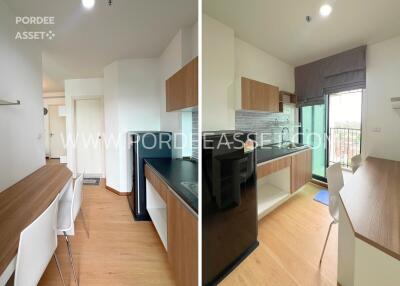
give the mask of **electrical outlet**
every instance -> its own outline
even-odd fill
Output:
[[[374,127],[372,130],[372,132],[380,133],[381,132],[381,128],[379,127]]]

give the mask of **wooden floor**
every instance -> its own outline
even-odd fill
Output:
[[[166,253],[151,222],[133,222],[126,197],[121,197],[105,190],[103,186],[84,186],[84,199],[83,210],[91,237],[88,238],[83,227],[82,220],[79,215],[76,224],[78,233],[72,239],[75,263],[79,270],[80,285],[175,285],[168,263]],[[293,285],[302,286],[336,286],[337,265],[337,225],[333,226],[322,265],[319,270],[318,262],[330,221],[328,207],[313,201],[313,197],[319,189],[310,183],[300,192],[279,208],[264,218],[259,224],[259,238],[260,246],[220,284],[224,286],[237,285],[289,286]],[[62,269],[68,285],[74,285],[67,257],[67,252],[64,240],[60,238],[57,253],[61,259]],[[39,285],[62,285],[58,275],[54,261],[52,261]]]
[[[60,164],[60,159],[54,159],[46,158],[46,165],[51,165]]]
[[[331,219],[329,214],[328,207],[312,200],[319,188],[309,183],[296,195],[283,205],[261,220],[259,224],[259,247],[224,280],[220,285],[227,286],[234,285],[297,286],[336,286],[337,268],[337,225],[333,226],[321,268],[318,267],[320,256]]]
[[[77,234],[71,238],[75,263],[79,273],[80,285],[85,286],[94,285],[98,286],[105,285],[175,285],[168,263],[166,252],[151,222],[137,222],[133,221],[126,197],[118,196],[106,190],[103,181],[101,186],[90,186],[84,185],[83,189],[84,195],[84,202],[82,208],[89,230],[90,238],[88,238],[83,225],[81,216],[79,215],[76,222]],[[67,285],[74,285],[68,260],[66,244],[63,239],[59,237],[59,244],[56,252],[61,260],[61,266]],[[53,259],[46,271],[39,285],[43,286],[52,285],[62,285]]]

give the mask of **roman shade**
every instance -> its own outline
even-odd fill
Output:
[[[315,105],[324,103],[324,98],[325,94],[335,93],[355,89],[361,89],[366,87],[366,46],[362,46],[357,48],[332,56],[304,65],[295,68],[295,92],[298,98],[298,102],[299,106]]]

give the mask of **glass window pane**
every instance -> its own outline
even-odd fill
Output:
[[[313,174],[319,177],[325,178],[326,174],[326,154],[325,139],[326,113],[326,109],[325,104],[321,104],[323,105],[319,105],[302,107],[301,116],[302,132],[303,144],[311,145],[313,148],[312,170]]]

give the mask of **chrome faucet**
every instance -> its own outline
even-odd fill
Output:
[[[286,142],[289,142],[289,140],[284,140],[284,136],[285,132],[286,129],[288,135],[289,135],[290,131],[288,127],[284,127],[283,129],[282,127],[281,134],[281,142],[282,144]]]

